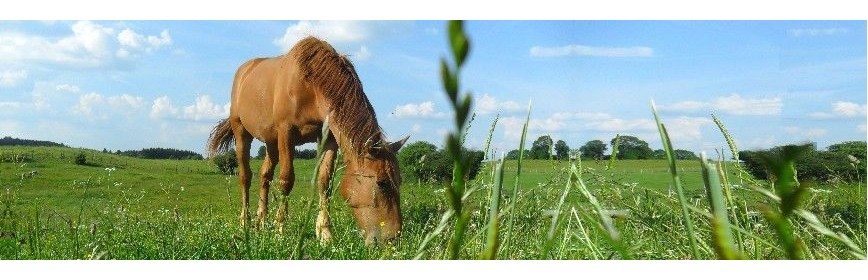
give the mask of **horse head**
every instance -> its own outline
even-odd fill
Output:
[[[368,146],[363,156],[355,157],[346,157],[346,171],[340,185],[341,193],[348,203],[352,210],[359,227],[363,232],[366,244],[392,239],[400,233],[402,225],[399,196],[399,190],[401,183],[401,176],[396,154],[410,136],[389,144],[379,143]]]

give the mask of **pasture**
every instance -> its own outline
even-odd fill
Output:
[[[311,182],[315,160],[296,160],[296,183],[289,199],[289,216],[281,234],[274,226],[275,202],[266,225],[263,229],[242,229],[239,224],[240,197],[237,176],[221,174],[208,160],[144,160],[76,148],[0,147],[0,259],[438,259],[445,258],[450,228],[438,228],[438,223],[448,208],[443,185],[405,181],[400,191],[404,225],[400,238],[386,244],[367,247],[346,204],[336,191],[331,200],[333,243],[321,244],[314,236],[316,194]],[[666,160],[619,161],[609,170],[606,161],[581,161],[581,179],[612,219],[623,249],[611,240],[611,229],[601,225],[592,212],[592,205],[575,186],[567,189],[570,163],[566,161],[525,160],[516,185],[516,161],[506,161],[498,259],[693,259]],[[803,205],[828,228],[849,238],[864,253],[866,244],[866,189],[864,180],[856,184],[834,183],[811,186]],[[732,163],[727,163],[727,176],[734,187],[733,226],[738,248],[748,259],[775,259],[787,257],[760,211],[772,202],[755,191],[742,186],[753,181],[741,181]],[[709,209],[698,161],[677,161],[678,167],[690,207],[701,259],[716,259],[708,215]],[[460,258],[478,258],[484,247],[492,174],[491,165],[487,163],[477,180],[469,182],[471,192],[464,207],[469,207],[470,218]],[[853,259],[852,248],[799,220],[793,220],[794,234],[805,244],[807,259]],[[74,157],[84,151],[88,165],[74,165]],[[258,170],[262,160],[252,160],[252,170]],[[251,203],[255,203],[256,187],[251,189]],[[278,191],[272,188],[271,199],[276,202]],[[517,197],[511,197],[514,186],[518,186]],[[760,180],[757,187],[767,188],[766,182]],[[251,185],[257,186],[259,179],[256,175]]]

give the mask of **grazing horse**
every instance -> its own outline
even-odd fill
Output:
[[[400,232],[402,226],[399,199],[400,173],[395,153],[406,142],[407,137],[395,143],[388,143],[376,119],[375,113],[363,90],[361,82],[351,62],[326,42],[312,37],[307,37],[296,44],[286,55],[270,58],[255,58],[245,63],[237,70],[232,89],[230,115],[213,128],[209,141],[209,154],[214,155],[227,151],[234,141],[238,162],[242,202],[240,221],[243,227],[248,223],[248,192],[251,181],[251,172],[249,164],[251,141],[255,138],[265,143],[266,155],[260,171],[261,181],[256,225],[261,225],[267,216],[269,187],[276,164],[280,165],[278,183],[282,196],[276,219],[278,225],[282,225],[286,212],[287,197],[294,185],[293,151],[295,146],[318,141],[322,138],[322,127],[327,119],[328,128],[318,175],[319,212],[316,225],[316,236],[325,243],[332,238],[328,208],[329,182],[338,147],[344,153],[345,172],[340,184],[340,193],[346,200],[368,244],[393,238]]]

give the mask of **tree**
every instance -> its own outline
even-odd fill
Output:
[[[438,150],[434,145],[424,141],[417,141],[403,147],[399,152],[397,157],[402,170],[402,176],[405,180],[429,182],[435,181],[440,182],[452,180],[453,162],[449,154],[443,149]],[[470,158],[470,163],[467,176],[469,180],[473,180],[480,172],[484,155],[483,151],[469,150],[462,151]]]
[[[634,136],[625,135],[621,135],[620,137],[617,156],[618,159],[652,159],[655,153],[649,147],[648,143]],[[613,146],[615,141],[615,137],[610,142]]]
[[[256,159],[264,159],[266,154],[266,146],[262,145],[264,146],[261,146],[257,153]]]
[[[424,171],[422,170],[427,163],[429,166],[433,156],[437,151],[437,147],[430,143],[423,141],[417,141],[406,145],[401,149],[399,151],[397,156],[399,164],[401,167],[402,177],[405,179],[409,179],[414,181],[421,178]]]
[[[842,154],[846,155],[850,155],[864,162],[866,158],[866,141],[848,141],[832,145],[827,148],[829,152]]]
[[[507,153],[505,159],[510,160],[516,160],[518,159],[520,154],[519,150],[515,149],[517,150],[512,150]],[[530,151],[526,149],[524,150],[523,159],[528,159],[530,156]]]
[[[569,158],[570,147],[562,140],[558,140],[555,145],[554,147],[555,153],[555,158],[559,160],[568,160]]]
[[[587,159],[603,159],[605,151],[608,149],[606,144],[600,140],[592,140],[587,142],[582,146],[579,149],[582,158]]]
[[[531,154],[530,159],[549,159],[551,155],[552,145],[553,145],[553,141],[549,135],[543,135],[533,142],[531,149]]]
[[[698,159],[698,157],[694,152],[685,150],[675,149],[674,154],[675,158],[681,160],[693,160]]]

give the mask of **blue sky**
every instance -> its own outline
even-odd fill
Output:
[[[767,148],[774,145],[815,141],[822,148],[841,141],[866,140],[866,21],[469,21],[464,24],[471,39],[471,52],[462,76],[462,86],[473,93],[477,116],[466,144],[481,149],[494,115],[501,114],[493,139],[494,147],[502,153],[517,147],[528,102],[532,101],[529,143],[545,133],[576,148],[590,140],[599,139],[607,142],[617,133],[637,136],[659,149],[660,143],[648,102],[654,99],[678,149],[711,152],[726,145],[711,118],[712,112],[722,119],[742,149]],[[229,92],[235,69],[249,58],[282,55],[298,38],[313,34],[331,42],[338,50],[350,56],[387,135],[393,139],[406,135],[441,146],[446,131],[453,129],[448,103],[439,83],[438,60],[448,52],[443,21],[0,21],[0,135],[62,142],[72,146],[116,150],[169,147],[203,152],[211,126],[228,115]]]

